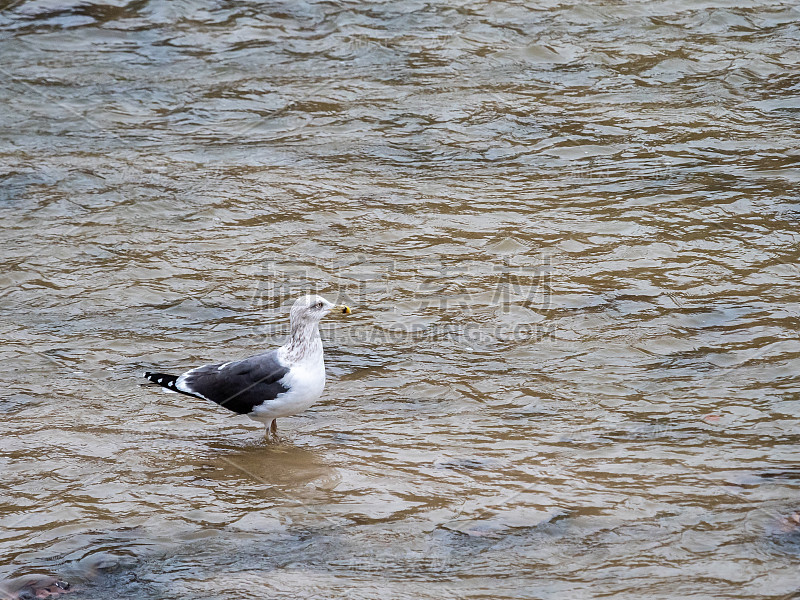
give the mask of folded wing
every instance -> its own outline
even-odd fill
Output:
[[[176,390],[212,401],[239,414],[248,414],[256,407],[289,390],[280,382],[290,370],[281,363],[276,350],[234,362],[206,365],[188,371],[180,376],[175,383]]]

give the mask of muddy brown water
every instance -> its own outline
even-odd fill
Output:
[[[77,2],[44,0],[0,3],[0,240],[2,268],[0,579],[52,576],[70,583],[71,598],[792,598],[800,588],[795,510],[800,509],[798,232],[800,12],[792,2],[414,2]],[[281,421],[282,443],[266,445],[259,425],[208,404],[139,386],[144,369],[178,370],[258,352],[283,341],[288,302],[307,290],[353,305],[354,315],[324,324],[329,383],[322,400],[306,414]]]

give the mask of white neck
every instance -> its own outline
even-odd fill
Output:
[[[323,354],[323,347],[318,328],[317,322],[307,323],[302,323],[291,323],[291,332],[287,341],[284,345],[285,357],[291,362],[320,361]]]

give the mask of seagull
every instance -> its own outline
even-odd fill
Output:
[[[345,305],[336,305],[317,295],[305,295],[295,301],[290,311],[290,334],[285,344],[274,350],[236,361],[203,365],[178,375],[150,372],[143,374],[149,381],[172,391],[214,402],[236,413],[245,415],[266,425],[266,437],[277,436],[277,419],[301,413],[310,407],[321,396],[325,383],[323,348],[318,327],[319,321],[328,314],[351,314],[351,309]]]

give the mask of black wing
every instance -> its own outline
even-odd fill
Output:
[[[179,377],[175,384],[178,391],[205,398],[239,414],[248,414],[259,405],[289,390],[279,382],[290,371],[280,363],[276,350],[234,362],[206,365],[190,370]]]

